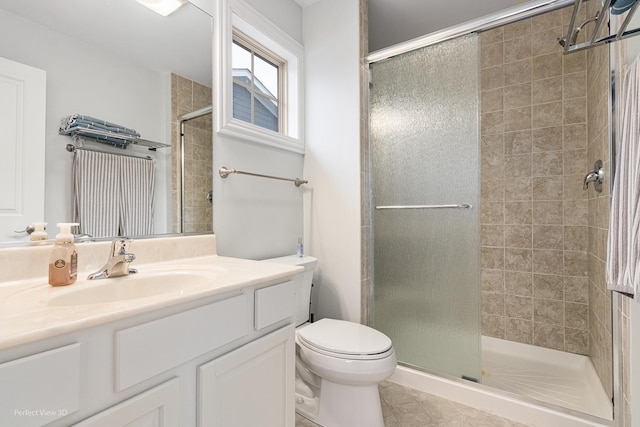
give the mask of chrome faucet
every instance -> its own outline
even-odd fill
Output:
[[[117,239],[112,242],[111,253],[106,263],[102,268],[87,277],[91,280],[123,276],[132,273],[137,273],[137,270],[128,266],[137,257],[132,253],[127,253],[127,247],[133,241],[129,239]]]
[[[594,165],[594,170],[586,174],[583,181],[583,190],[588,190],[588,184],[592,182],[594,183],[594,187],[597,192],[602,192],[602,183],[604,179],[604,173],[603,164],[601,160],[597,160]]]
[[[87,241],[95,241],[94,237],[89,234],[83,233],[81,234],[75,234],[74,237],[74,241],[75,243],[79,243]]]

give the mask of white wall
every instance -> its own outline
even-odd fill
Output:
[[[359,8],[357,0],[320,0],[302,10],[291,0],[248,0],[249,4],[303,45],[305,50],[305,156],[222,136],[214,136],[214,171],[221,166],[255,172],[308,179],[310,183],[297,189],[291,184],[237,175],[222,179],[214,172],[214,229],[217,235],[218,251],[221,255],[260,259],[294,253],[297,240],[303,233],[302,203],[304,198],[304,236],[306,253],[320,259],[314,280],[317,317],[331,317],[360,321],[360,211],[359,56]],[[213,11],[212,0],[198,0],[199,6]]]
[[[249,5],[298,42],[302,44],[302,9],[292,0],[243,0]],[[213,16],[215,12],[214,0],[189,0],[189,2],[195,5],[209,14]]]
[[[295,253],[298,238],[303,236],[302,199],[305,186],[298,188],[292,183],[234,174],[223,180],[217,172],[221,166],[257,173],[285,177],[303,177],[303,155],[280,149],[233,138],[226,135],[214,134],[213,166],[214,172],[214,229],[217,236],[217,248],[220,255],[254,259],[262,259]],[[302,9],[292,0],[275,0],[269,1],[251,0],[246,2],[294,39],[301,43],[302,25]],[[206,3],[205,9],[214,10],[213,0],[198,0],[201,6]]]
[[[76,113],[93,116],[136,129],[147,139],[170,143],[170,81],[168,75],[126,61],[57,32],[0,10],[0,26],[3,35],[0,39],[0,56],[45,70],[47,75],[46,127],[45,146],[46,153],[45,176],[45,219],[49,224],[49,232],[55,232],[55,222],[70,222],[72,203],[71,167],[73,156],[63,148],[72,141],[70,137],[57,134],[60,118]],[[126,151],[144,155],[151,154],[156,160],[156,209],[155,224],[157,232],[167,232],[168,196],[170,149],[161,149],[154,153],[134,146]],[[103,144],[96,144],[107,151],[111,147]]]
[[[252,7],[298,42],[302,44],[303,41],[302,8],[292,0],[246,0]]]
[[[303,15],[306,77],[305,98],[305,129],[306,151],[304,165],[305,178],[310,180],[309,190],[305,195],[305,228],[306,252],[320,259],[314,279],[317,318],[331,317],[360,322],[360,149],[359,116],[359,0],[320,0],[304,8]]]
[[[214,228],[217,238],[218,255],[255,259],[262,259],[292,254],[296,252],[297,239],[303,235],[302,211],[302,196],[305,186],[297,187],[292,183],[242,175],[232,175],[225,179],[220,178],[217,172],[221,166],[251,172],[284,177],[302,177],[302,155],[279,149],[242,141],[225,136],[214,135],[213,165],[214,175]]]
[[[359,12],[357,0],[319,0],[303,10],[291,0],[247,0],[249,4],[303,45],[305,50],[305,156],[222,136],[214,136],[214,228],[217,236],[218,252],[222,255],[260,259],[294,253],[297,240],[303,233],[302,203],[304,198],[304,236],[306,253],[319,258],[319,265],[315,275],[317,316],[342,318],[354,321],[360,321],[360,257],[359,60]],[[237,175],[222,180],[216,172],[222,165],[232,168],[262,173],[309,179],[310,183],[297,189],[291,184]],[[213,0],[197,0],[199,7],[213,11]]]

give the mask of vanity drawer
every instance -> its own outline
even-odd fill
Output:
[[[289,281],[283,283],[255,290],[255,302],[254,325],[255,329],[259,330],[294,315],[295,310],[295,290],[293,281]]]
[[[223,346],[248,334],[249,330],[247,311],[247,295],[241,294],[218,302],[116,332],[116,391],[120,391],[182,364],[194,358]]]
[[[80,388],[80,344],[76,343],[0,364],[0,385],[6,385],[0,387],[0,420],[6,420],[6,425],[17,426],[41,426],[79,410]],[[11,383],[11,387],[5,386]]]

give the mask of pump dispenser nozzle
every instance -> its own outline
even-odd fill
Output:
[[[47,240],[48,236],[46,230],[47,223],[45,222],[36,222],[32,225],[34,226],[34,231],[31,233],[30,238],[31,241],[38,241]]]
[[[79,226],[79,223],[57,223],[58,228],[59,226],[60,232],[56,236],[56,241],[73,242],[74,238],[74,234],[71,231],[71,227]]]

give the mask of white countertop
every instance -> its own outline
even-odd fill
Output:
[[[81,271],[77,282],[69,286],[54,287],[47,284],[47,277],[41,277],[0,283],[0,349],[16,346],[137,315],[178,304],[202,298],[231,292],[255,285],[289,277],[303,269],[299,267],[212,255],[145,264],[131,263],[139,272],[135,275],[141,277],[154,271],[194,271],[207,276],[207,280],[196,287],[191,287],[184,283],[177,283],[176,290],[152,296],[129,298],[112,302],[92,302],[88,304],[66,305],[54,305],[55,299],[59,300],[61,296],[94,286],[106,286],[119,280],[128,280],[128,277],[88,280],[84,279],[91,271]]]

